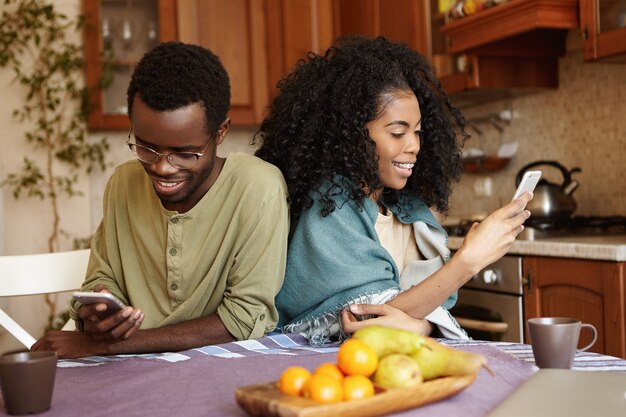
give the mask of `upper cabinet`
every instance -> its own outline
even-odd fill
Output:
[[[371,37],[384,36],[391,40],[405,42],[412,48],[426,55],[430,55],[430,42],[425,24],[428,20],[429,10],[427,2],[411,0],[337,0],[335,10],[337,31],[339,35],[348,35],[355,34]]]
[[[391,39],[405,42],[431,59],[435,72],[455,106],[464,107],[536,92],[558,87],[558,57],[565,53],[565,30],[578,28],[578,0],[514,0],[449,23],[446,16],[439,9],[439,0],[336,0],[336,32],[341,35],[358,34],[369,36],[383,35]]]
[[[127,115],[126,92],[132,71],[143,54],[159,42],[177,39],[175,0],[146,0],[138,2],[118,0],[83,0],[85,19],[85,40],[84,45],[86,76],[86,81],[91,93],[91,99],[88,125],[91,130],[118,130],[129,129],[130,125]]]
[[[438,28],[446,37],[446,51],[453,59],[451,72],[439,74],[445,89],[452,97],[454,104],[461,107],[523,95],[558,87],[558,57],[564,55],[566,30],[578,28],[578,0],[511,0],[511,1],[443,25]]]
[[[495,54],[512,56],[521,55],[533,56],[559,54],[564,52],[563,36],[565,30],[578,28],[578,0],[510,0],[510,1],[461,19],[452,22],[444,26],[441,30],[450,40],[448,51],[454,53],[471,51],[482,54]]]
[[[266,0],[268,71],[267,87],[270,99],[276,95],[277,91],[276,83],[291,71],[300,59],[304,58],[309,51],[323,53],[333,42],[337,35],[334,8],[334,0]],[[259,116],[258,123],[263,119]]]
[[[87,82],[95,91],[89,125],[93,129],[128,129],[125,90],[134,66],[144,52],[159,41],[178,40],[208,47],[220,57],[231,78],[231,119],[234,125],[256,126],[262,121],[273,96],[277,93],[277,82],[291,71],[308,51],[323,52],[340,36],[354,34],[372,37],[382,35],[392,40],[404,42],[430,59],[438,77],[455,105],[462,107],[558,87],[558,57],[565,54],[565,31],[580,28],[579,13],[588,37],[585,43],[585,58],[592,59],[624,53],[626,30],[623,26],[626,13],[620,9],[624,1],[581,0],[581,8],[578,0],[513,0],[451,22],[439,9],[439,0],[144,0],[84,0],[87,21],[85,49],[87,64]]]
[[[581,0],[580,5],[580,14],[581,28],[583,36],[584,57],[585,61],[592,61],[601,59],[613,61],[626,62],[626,1],[622,0]]]
[[[244,0],[179,0],[177,4],[178,8],[179,41],[201,45],[210,49],[218,56],[228,72],[231,86],[231,107],[230,116],[234,124],[244,125],[257,123],[268,96],[266,85],[267,81],[267,68],[265,7],[264,1]]]
[[[184,42],[199,44],[210,49],[218,55],[229,74],[231,83],[231,106],[230,117],[234,125],[257,125],[262,121],[271,98],[276,94],[276,83],[309,51],[322,51],[330,45],[335,37],[332,0],[178,0],[178,17],[179,39]]]

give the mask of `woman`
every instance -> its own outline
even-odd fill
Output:
[[[494,213],[468,233],[463,245],[451,260],[446,235],[431,211],[447,212],[452,183],[459,180],[462,171],[460,134],[464,136],[464,119],[449,101],[424,58],[404,45],[381,38],[373,39],[345,38],[321,56],[311,53],[279,85],[279,92],[256,136],[261,145],[256,154],[280,168],[288,184],[292,221],[285,282],[275,301],[280,314],[279,325],[284,331],[305,333],[315,345],[373,323],[410,329],[421,334],[431,334],[433,322],[445,337],[468,337],[446,311],[456,302],[456,290],[481,269],[505,254],[529,215],[523,208],[531,197],[528,193]]]

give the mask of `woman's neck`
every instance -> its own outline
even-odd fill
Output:
[[[384,215],[388,215],[388,210],[384,205],[382,202],[382,191],[384,190],[380,189],[382,190],[377,190],[370,194],[369,198],[373,200],[377,205],[379,213],[383,214]]]

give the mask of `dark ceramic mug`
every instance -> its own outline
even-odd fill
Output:
[[[587,323],[583,323],[579,320],[574,318],[556,317],[542,317],[540,318],[533,318],[528,320],[528,326],[531,343],[536,365],[540,368],[552,368],[569,369],[572,367],[574,356],[577,351],[584,351],[590,348],[595,342],[597,338],[597,331],[593,325]],[[587,345],[579,349],[577,348],[580,334],[582,328],[589,328],[593,333],[592,341]]]
[[[9,414],[18,415],[42,413],[50,408],[56,372],[57,356],[55,352],[49,351],[32,352],[28,351],[7,353],[0,357],[0,386],[6,410]]]

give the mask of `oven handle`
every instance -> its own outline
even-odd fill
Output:
[[[472,330],[484,331],[494,333],[504,333],[509,329],[509,324],[504,322],[492,322],[472,319],[460,317],[455,317],[458,323],[464,328]]]

